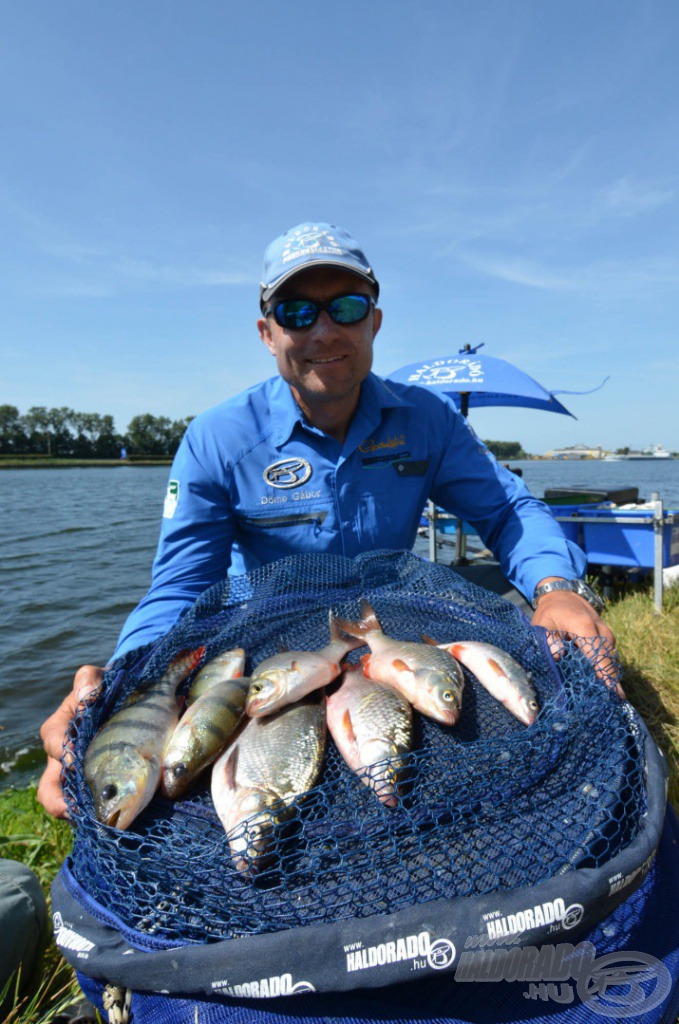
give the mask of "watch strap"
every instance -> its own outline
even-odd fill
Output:
[[[604,608],[604,601],[581,579],[574,579],[570,580],[560,579],[545,583],[537,587],[534,594],[532,603],[533,609],[537,608],[538,601],[544,594],[554,591],[560,590],[573,592],[584,598],[598,613]]]

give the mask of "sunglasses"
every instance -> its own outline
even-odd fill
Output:
[[[375,305],[375,301],[372,297],[361,294],[346,294],[322,303],[305,299],[285,299],[275,303],[264,310],[265,318],[272,315],[279,326],[289,330],[300,330],[311,327],[317,320],[321,311],[325,310],[334,322],[341,325],[355,324],[364,320]]]

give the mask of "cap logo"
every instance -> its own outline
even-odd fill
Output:
[[[275,488],[287,489],[299,486],[307,482],[312,474],[312,466],[303,458],[289,458],[270,465],[264,470],[263,475],[264,481]]]
[[[285,245],[281,257],[284,263],[311,255],[320,255],[325,254],[342,256],[343,250],[336,239],[331,233],[322,229],[309,230],[296,232]]]

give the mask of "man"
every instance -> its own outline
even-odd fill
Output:
[[[279,375],[200,415],[191,423],[173,464],[151,589],[127,620],[115,651],[117,657],[164,634],[206,588],[229,573],[240,573],[295,552],[331,552],[351,557],[373,548],[411,549],[427,498],[471,523],[500,561],[505,575],[536,607],[533,624],[579,636],[614,638],[591,602],[597,601],[580,580],[586,557],[567,542],[554,518],[515,475],[499,466],[450,404],[420,388],[385,382],[371,373],[374,340],[382,325],[378,281],[362,250],[346,230],[327,224],[300,224],[272,242],[265,254],[257,331],[276,362]],[[79,701],[100,682],[104,669],[85,665],[76,675],[72,692],[41,730],[49,762],[37,794],[48,812],[62,817],[66,811],[59,784],[59,760],[65,729]]]

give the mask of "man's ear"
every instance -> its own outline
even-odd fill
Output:
[[[274,339],[271,332],[269,323],[266,318],[259,318],[257,321],[257,328],[261,339],[268,349],[271,354],[275,356],[276,352],[276,347]]]

